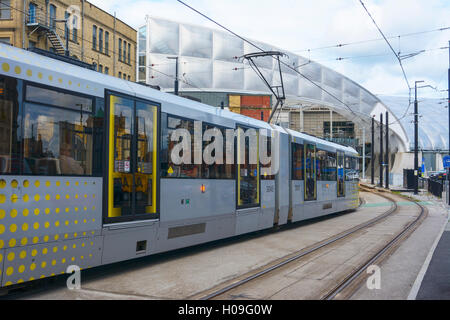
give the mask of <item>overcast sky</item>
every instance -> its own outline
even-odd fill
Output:
[[[307,51],[308,49],[380,38],[381,36],[358,0],[186,0],[186,2],[242,36],[268,43],[299,54],[328,66],[361,84],[375,94],[408,96],[408,89],[397,60],[385,41],[376,41],[337,48]],[[395,36],[450,27],[450,0],[362,0],[365,4],[386,36]],[[91,0],[89,1],[112,13],[116,12],[118,18],[136,28],[144,24],[146,14],[178,21],[218,28],[174,0]],[[423,80],[441,90],[447,89],[447,75],[449,64],[449,49],[428,51],[403,62],[411,87],[416,80]],[[450,39],[450,29],[443,31],[426,33],[419,35],[390,39],[392,46],[403,55],[419,51],[447,47]],[[442,98],[448,94],[426,88],[421,90],[421,94],[429,97]],[[354,57],[337,62],[339,57]]]

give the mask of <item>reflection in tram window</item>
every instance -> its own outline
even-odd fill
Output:
[[[316,200],[316,164],[315,166],[316,158],[316,146],[307,144],[305,147],[305,201]]]
[[[317,180],[324,181],[336,181],[337,177],[336,174],[337,165],[336,158],[336,154],[322,150],[317,150]]]
[[[357,181],[359,178],[359,163],[358,158],[354,157],[346,157],[345,160],[345,180],[348,181]]]
[[[337,156],[337,169],[338,167],[337,176],[337,181],[338,185],[337,190],[337,196],[339,197],[343,197],[345,196],[344,179],[345,181],[344,170],[344,153],[338,151]]]
[[[303,145],[302,145],[294,143],[292,145],[292,180],[303,180],[304,170],[304,149]]]
[[[23,170],[24,174],[45,175],[66,175],[77,176],[93,174],[93,126],[98,123],[92,113],[92,99],[56,92],[50,90],[27,86],[27,101],[24,106],[24,166]],[[50,101],[54,106],[60,103],[65,109],[43,104]],[[53,101],[44,99],[45,96],[55,97]]]
[[[237,148],[238,152],[237,156],[238,176],[238,207],[244,208],[245,207],[252,207],[259,204],[259,172],[260,168],[259,161],[259,155],[255,164],[251,164],[251,155],[250,157],[251,149],[251,145],[254,143],[258,143],[259,139],[259,133],[255,130],[249,130],[238,128],[237,143]],[[244,143],[244,148],[240,148],[240,143]],[[240,155],[243,150],[246,155]],[[240,161],[241,157],[243,161]]]
[[[201,177],[201,164],[194,164],[195,146],[193,136],[194,138],[194,121],[192,120],[183,119],[167,115],[167,114],[162,113],[162,122],[163,126],[162,135],[161,169],[161,177],[176,178],[188,178],[193,179]],[[189,139],[190,149],[190,160],[178,165],[172,162],[172,152],[175,146],[183,140],[181,139]],[[176,129],[178,133],[184,130],[186,134],[177,141],[171,141]],[[180,153],[179,156],[183,157],[184,153]]]
[[[269,163],[265,164],[261,164],[261,179],[264,180],[274,180],[275,178],[274,169],[272,166],[272,137],[262,136],[260,138],[261,145],[263,143],[267,144],[266,145],[267,155],[271,160]]]
[[[20,136],[20,118],[18,97],[21,90],[21,82],[7,77],[0,76],[0,174],[20,174],[20,149],[21,145]]]
[[[207,164],[205,157],[202,166],[202,179],[234,179],[234,164],[226,164],[226,133],[224,128],[221,128],[210,125],[204,124],[203,127],[203,135],[205,138],[205,133],[208,133],[212,135],[211,141],[203,141],[203,150],[209,155],[213,158],[211,160],[215,159],[216,161],[211,164]],[[210,150],[209,148],[214,148],[214,143],[217,142],[217,146],[221,146],[223,148],[222,155],[215,149]],[[216,136],[221,136],[223,141],[214,141]]]

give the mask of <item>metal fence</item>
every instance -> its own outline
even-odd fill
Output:
[[[428,191],[435,196],[439,198],[442,198],[443,188],[444,190],[443,182],[444,181],[428,179]]]

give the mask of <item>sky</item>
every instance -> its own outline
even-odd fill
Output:
[[[375,41],[324,49],[318,48],[381,38],[381,35],[364,9],[359,0],[184,0],[190,5],[242,36],[270,44],[318,62],[339,72],[360,84],[374,94],[398,96],[408,96],[408,87],[397,59],[385,41]],[[418,52],[422,50],[430,50],[403,61],[405,70],[410,86],[414,88],[414,82],[420,80],[438,89],[426,88],[420,89],[420,95],[430,98],[445,98],[448,92],[439,92],[448,88],[449,49],[439,49],[448,47],[450,38],[450,29],[407,36],[408,34],[450,27],[450,0],[362,0],[382,31],[387,36],[394,50],[402,55]],[[175,0],[89,0],[94,4],[111,13],[116,12],[118,18],[135,28],[144,24],[146,15],[158,17],[210,27],[219,28]],[[336,60],[336,58],[349,58],[351,59]]]

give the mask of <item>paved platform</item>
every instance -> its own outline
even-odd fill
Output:
[[[427,268],[416,297],[416,300],[450,300],[450,223],[449,223],[438,242],[434,252]]]

